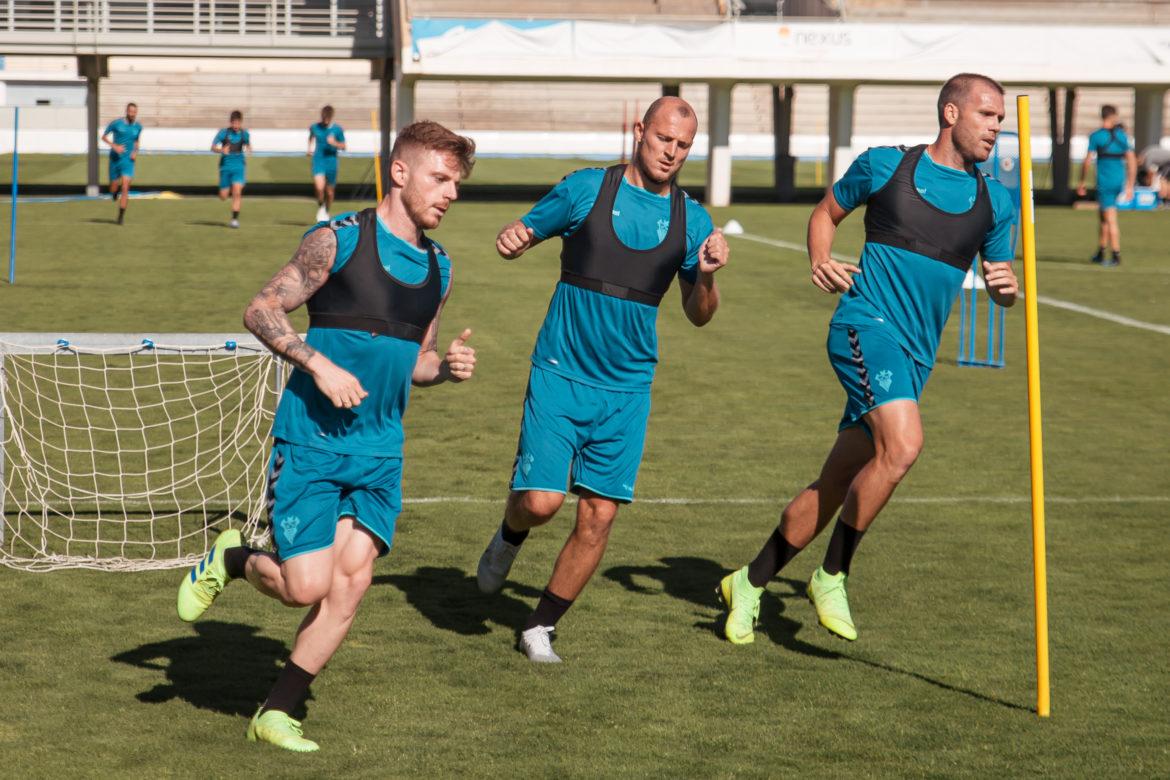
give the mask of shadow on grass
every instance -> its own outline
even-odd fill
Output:
[[[114,218],[90,218],[85,222],[92,224],[117,225],[117,220]]]
[[[661,558],[659,564],[643,566],[619,566],[608,569],[603,575],[632,592],[646,594],[662,593],[701,607],[717,607],[721,613],[714,619],[699,620],[694,626],[708,630],[722,640],[725,618],[722,602],[715,592],[727,571],[721,564],[707,559],[683,556]],[[984,694],[912,671],[811,644],[798,638],[797,634],[804,626],[804,622],[784,616],[788,603],[806,600],[805,581],[781,577],[773,581],[782,587],[781,593],[766,590],[761,599],[759,629],[772,641],[788,650],[817,658],[846,661],[920,681],[941,689],[1014,710],[1034,712],[1032,708]],[[640,578],[660,583],[661,588],[647,586],[639,583]]]
[[[255,626],[213,621],[194,623],[195,634],[143,645],[110,657],[110,661],[164,673],[165,681],[135,695],[141,703],[156,704],[181,699],[196,707],[229,715],[251,717],[257,707],[266,697],[280,669],[278,660],[287,656],[288,650],[284,642],[259,635]],[[304,715],[304,704],[292,716],[300,719]]]
[[[185,224],[190,226],[214,227],[218,228],[231,229],[227,221],[197,220],[188,220]]]
[[[538,599],[541,593],[539,589],[508,582],[500,593],[487,596],[479,591],[475,577],[453,567],[419,567],[411,574],[379,575],[372,580],[374,585],[392,585],[403,592],[409,604],[437,628],[463,635],[483,635],[491,632],[490,623],[518,631],[532,610],[533,605],[520,599]]]

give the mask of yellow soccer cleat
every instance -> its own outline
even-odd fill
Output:
[[[754,630],[759,614],[761,597],[765,589],[752,586],[747,576],[746,566],[722,578],[717,594],[729,610],[724,629],[725,637],[733,644],[742,645],[754,642]]]
[[[247,741],[255,741],[267,742],[283,749],[295,752],[314,752],[320,749],[318,744],[303,737],[302,724],[285,713],[278,710],[263,711],[261,706],[250,721],[247,732]]]
[[[230,580],[224,562],[224,553],[230,548],[242,546],[242,538],[240,532],[234,528],[221,532],[205,556],[184,578],[180,585],[177,598],[177,612],[181,620],[191,622],[200,617],[209,607]]]
[[[847,575],[843,572],[833,575],[828,574],[819,566],[810,579],[807,589],[807,596],[815,607],[820,624],[837,636],[851,641],[856,640],[858,635],[852,619],[846,592]]]

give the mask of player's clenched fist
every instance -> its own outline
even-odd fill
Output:
[[[716,228],[707,238],[701,246],[698,255],[698,267],[701,272],[708,273],[714,273],[727,264],[729,257],[729,247],[721,230]]]
[[[447,367],[451,381],[459,382],[467,380],[472,377],[476,363],[476,354],[474,348],[466,346],[466,342],[472,334],[471,329],[465,329],[457,339],[453,340],[444,358],[444,363]]]
[[[984,260],[983,265],[984,280],[990,294],[998,305],[1007,307],[1013,305],[1019,290],[1017,278],[1009,263],[1003,262],[992,263]]]
[[[844,263],[831,258],[812,265],[811,275],[813,283],[822,290],[829,293],[847,292],[853,283],[851,274],[861,273],[861,269],[856,265],[849,263]]]
[[[317,387],[330,401],[335,407],[348,409],[359,406],[361,402],[368,394],[355,376],[318,354],[314,355],[307,367],[311,372]]]
[[[497,252],[505,259],[514,259],[520,256],[535,243],[535,235],[533,229],[527,226],[519,219],[503,227],[498,236],[496,243]]]

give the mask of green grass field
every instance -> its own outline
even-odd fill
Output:
[[[218,178],[215,156],[209,153],[198,155],[142,154],[136,168],[135,189],[152,189],[183,186],[217,186]],[[477,161],[471,184],[536,185],[555,182],[566,172],[577,168],[607,164],[596,160],[531,158],[522,160],[486,157]],[[21,154],[19,180],[21,184],[83,186],[86,181],[86,156],[80,155]],[[247,179],[250,184],[310,184],[308,160],[300,156],[253,156],[248,160]],[[733,162],[732,179],[736,187],[764,188],[773,186],[773,166],[771,160],[737,160]],[[373,158],[342,156],[340,160],[339,179],[341,183],[361,183],[374,186]],[[825,165],[801,159],[796,165],[796,187],[824,186]],[[705,164],[700,160],[684,168],[681,179],[684,186],[695,187],[705,183]],[[6,192],[11,182],[12,159],[9,155],[0,155],[0,192]],[[1050,186],[1048,164],[1037,164],[1034,177],[1038,188]],[[107,165],[103,154],[99,166],[101,181],[106,183]],[[1074,170],[1073,179],[1080,174]]]
[[[723,642],[712,592],[721,575],[754,556],[790,494],[814,476],[832,439],[844,399],[824,356],[825,327],[835,301],[812,287],[801,254],[737,238],[721,283],[724,306],[702,331],[687,325],[673,292],[660,315],[661,359],[638,502],[623,510],[598,575],[559,627],[562,667],[535,668],[513,649],[516,629],[534,604],[572,520],[568,512],[530,538],[501,596],[480,597],[473,582],[475,561],[499,521],[515,444],[530,349],[557,274],[555,245],[505,265],[492,251],[494,232],[527,204],[457,204],[437,235],[455,258],[455,293],[445,315],[443,339],[470,325],[482,370],[468,385],[416,391],[407,420],[406,496],[470,496],[473,502],[410,503],[346,645],[313,686],[306,727],[323,751],[302,757],[244,742],[245,721],[270,687],[300,617],[237,583],[200,624],[184,625],[173,616],[178,572],[29,574],[0,567],[0,753],[10,776],[605,776],[1167,776],[1170,772],[1166,515],[1170,497],[1166,452],[1170,424],[1158,394],[1166,384],[1167,335],[1048,306],[1041,307],[1054,714],[1043,722],[1035,715],[1028,460],[1022,305],[1009,313],[1006,370],[957,369],[953,321],[924,401],[926,451],[859,551],[850,585],[861,639],[845,645],[821,631],[801,591],[825,544],[817,541],[768,590],[755,645],[741,649]],[[241,231],[224,230],[225,205],[199,199],[133,202],[125,228],[114,227],[108,201],[22,206],[17,285],[0,284],[0,331],[239,331],[244,303],[291,253],[315,206],[309,199],[247,200]],[[1126,264],[1113,270],[1088,266],[1096,220],[1092,213],[1042,208],[1037,216],[1042,294],[1165,327],[1170,325],[1170,213],[1122,214]],[[717,223],[734,216],[753,234],[800,243],[809,207],[736,206],[716,212]],[[857,252],[863,231],[859,214],[843,225],[840,251]]]

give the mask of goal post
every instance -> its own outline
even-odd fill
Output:
[[[259,539],[264,515],[264,482],[273,415],[285,378],[286,366],[248,334],[90,334],[0,333],[0,565],[37,571],[71,567],[128,570],[180,567],[200,557],[215,534],[228,527],[242,528],[246,538]]]

